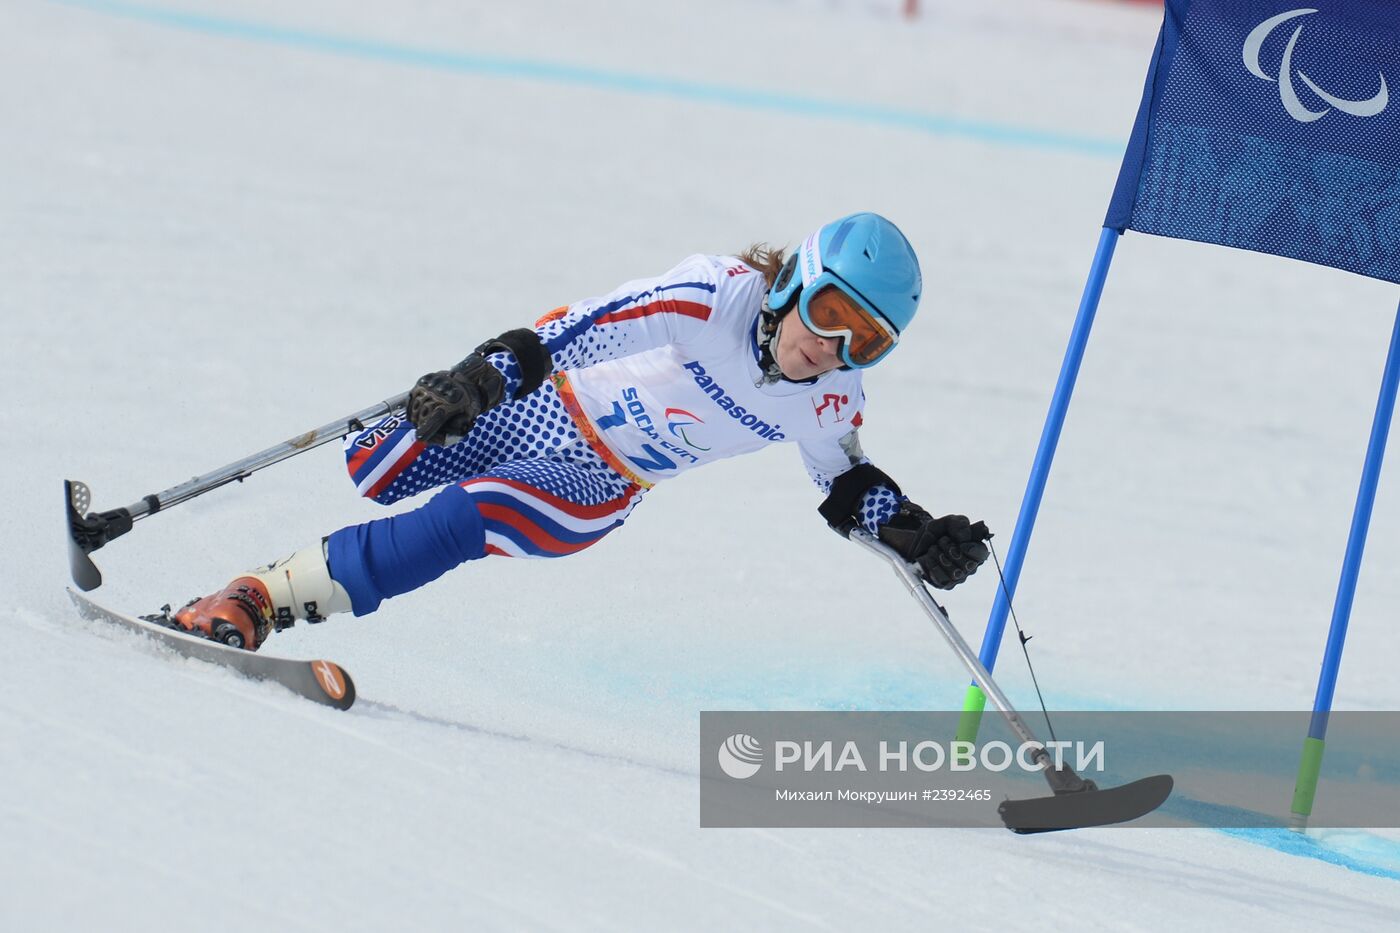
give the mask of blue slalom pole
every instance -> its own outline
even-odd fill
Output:
[[[1375,497],[1400,380],[1400,308],[1397,313],[1352,521],[1308,734],[1304,744],[1291,810],[1291,826],[1298,830],[1305,828],[1312,809],[1321,763],[1327,726]]]
[[[1059,439],[1120,232],[1106,226],[1101,233],[1044,426],[1003,569],[1005,588],[999,587],[979,655],[982,664],[989,672],[994,668],[1010,605],[1010,598],[1014,595]],[[973,683],[967,690],[957,732],[958,741],[975,742],[987,696]]]

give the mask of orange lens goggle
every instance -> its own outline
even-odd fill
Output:
[[[803,295],[799,302],[800,317],[810,330],[823,336],[842,339],[841,356],[846,364],[855,368],[863,368],[874,364],[892,349],[898,340],[898,332],[834,282]]]

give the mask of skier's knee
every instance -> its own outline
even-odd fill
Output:
[[[459,486],[448,486],[419,509],[334,532],[327,541],[327,552],[332,576],[347,590],[356,616],[374,611],[383,599],[421,587],[459,564],[485,556],[485,535],[481,516],[470,494]]]

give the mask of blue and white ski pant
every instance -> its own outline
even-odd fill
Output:
[[[521,557],[557,557],[583,550],[620,525],[650,486],[613,468],[593,446],[597,439],[572,416],[554,383],[549,381],[521,400],[504,403],[481,415],[467,436],[452,446],[427,446],[417,439],[413,426],[400,414],[393,414],[345,441],[347,468],[361,495],[386,505],[429,489],[445,487],[421,508],[337,531],[327,538],[327,555],[332,577],[347,589],[356,616],[374,611],[383,599],[418,588],[463,562],[494,554]]]

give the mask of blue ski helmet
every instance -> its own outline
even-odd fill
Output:
[[[807,238],[781,270],[768,294],[769,309],[780,317],[796,307],[805,325],[817,332],[825,332],[822,327],[814,325],[808,313],[808,301],[825,286],[835,286],[871,314],[891,339],[881,352],[872,360],[852,360],[848,339],[842,341],[841,355],[846,366],[861,368],[875,364],[891,350],[916,313],[922,289],[922,280],[918,260],[910,243],[893,223],[876,213],[863,212],[847,216],[827,224]]]

